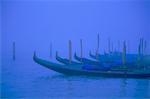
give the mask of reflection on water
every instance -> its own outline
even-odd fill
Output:
[[[25,59],[21,59],[21,58],[16,61],[15,62],[10,59],[4,59],[2,65],[3,65],[2,72],[2,84],[1,82],[2,88],[2,97],[13,97],[38,98],[36,97],[41,98],[46,97],[44,98],[53,97],[74,97],[95,98],[103,97],[108,98],[124,97],[137,98],[149,98],[150,96],[150,80],[148,79],[132,79],[112,78],[94,77],[78,76],[68,76],[64,75],[54,72],[35,63],[33,61],[31,57],[29,59],[29,57]]]

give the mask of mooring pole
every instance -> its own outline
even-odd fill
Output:
[[[97,44],[96,57],[98,61],[99,48],[99,41],[100,43],[99,33],[97,36]]]
[[[114,50],[113,41],[111,44],[112,53]]]
[[[56,51],[56,59],[58,56],[58,51]]]
[[[145,39],[144,44],[144,55],[146,55],[146,53],[147,43]]]
[[[50,58],[52,58],[52,43],[50,43]]]
[[[128,42],[127,46],[128,44],[127,48],[128,46],[127,50],[128,48],[128,53],[130,53],[130,42],[128,40],[127,44]]]
[[[69,61],[70,65],[72,61],[72,44],[70,39],[69,41]]]
[[[120,41],[118,39],[118,53],[120,50]]]
[[[146,50],[147,44],[146,40],[143,41],[144,45],[144,52],[143,53],[145,57],[146,54]],[[146,70],[146,66],[144,66],[144,70]]]
[[[144,54],[144,38],[142,38],[142,57]]]
[[[83,54],[83,50],[82,39],[80,39],[80,53],[81,51],[80,56],[81,54],[80,58],[81,56],[81,60],[82,62]]]
[[[126,61],[126,42],[124,40],[123,45],[123,53],[122,58],[123,64],[125,67]]]
[[[143,38],[141,38],[141,53],[143,57]]]
[[[138,48],[138,63],[140,66],[141,56],[141,38],[140,41]]]
[[[143,57],[144,49],[144,39],[142,37],[140,40],[140,48],[141,54]]]
[[[15,62],[16,59],[16,55],[15,57],[16,51],[16,45],[14,41],[13,44],[13,59]]]
[[[108,40],[108,52],[110,55],[111,50],[110,49],[111,42],[109,37]]]

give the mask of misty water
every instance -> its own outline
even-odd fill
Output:
[[[18,56],[15,61],[12,61],[11,57],[7,57],[6,56],[7,60],[3,61],[2,81],[1,85],[2,91],[2,97],[11,98],[45,98],[52,97],[56,98],[60,97],[61,98],[75,97],[86,98],[96,98],[100,97],[111,98],[123,97],[138,98],[149,98],[150,96],[150,80],[148,79],[133,79],[113,78],[92,77],[78,76],[67,76],[52,71],[35,63],[32,59],[32,55],[27,56],[29,57],[24,57]]]
[[[150,9],[150,2],[145,2],[140,0],[129,2],[130,1],[118,2],[114,0],[105,2],[100,0],[97,2],[88,1],[76,2],[75,1],[71,2],[63,1],[65,2],[43,1],[38,0],[28,1],[7,0],[2,2],[2,28],[1,67],[2,65],[1,72],[1,92],[2,98],[38,98],[42,99],[45,98],[86,98],[84,99],[91,98],[114,98],[135,98],[133,99],[141,98],[150,98],[150,79],[107,78],[99,77],[73,76],[68,76],[55,72],[44,67],[38,64],[33,61],[33,54],[35,50],[38,56],[49,61],[57,62],[55,59],[55,52],[58,51],[60,56],[68,58],[68,40],[72,40],[73,44],[73,53],[77,52],[78,55],[80,51],[79,41],[82,37],[83,41],[83,56],[89,58],[88,52],[89,53],[90,49],[94,54],[96,46],[96,37],[97,33],[100,33],[100,54],[108,50],[108,43],[107,41],[110,37],[114,45],[114,50],[115,48],[119,51],[122,51],[121,44],[119,49],[117,43],[118,40],[122,41],[126,40],[130,42],[130,46],[127,52],[133,53],[137,53],[137,47],[139,42],[139,38],[142,37],[149,43],[149,37],[150,29],[149,31],[150,21],[149,19],[150,15],[149,11]],[[14,41],[16,44],[16,57],[15,61],[13,60],[12,45]],[[54,57],[50,58],[50,42],[53,45],[52,50],[53,56]],[[149,53],[149,47],[147,47],[147,53]]]

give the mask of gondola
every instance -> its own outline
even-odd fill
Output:
[[[99,46],[99,42],[97,48],[96,55],[100,56],[103,60],[102,62],[100,58],[100,60],[91,60],[83,57],[82,52],[83,54],[82,45],[82,40],[80,40],[81,51],[81,55],[80,57],[76,55],[76,53],[74,54],[74,58],[80,62],[80,63],[73,61],[72,60],[72,44],[70,39],[69,42],[69,55],[68,59],[62,58],[57,55],[56,56],[56,60],[64,64],[58,64],[48,61],[42,59],[36,56],[36,53],[34,53],[33,60],[37,63],[47,68],[63,74],[70,75],[81,75],[90,76],[107,77],[111,77],[116,78],[114,77],[131,78],[150,78],[150,56],[144,55],[143,47],[141,47],[141,43],[139,44],[138,53],[137,55],[130,55],[126,53],[126,43],[124,40],[123,46],[123,50],[121,54],[111,53],[103,55],[98,55]],[[97,58],[98,57],[93,55],[94,58],[97,59]],[[134,62],[130,62],[130,60],[134,60]],[[98,43],[99,41],[99,36],[98,38]],[[135,57],[132,57],[133,56]]]
[[[58,55],[58,52],[56,52],[56,59],[57,61],[66,65],[71,64],[75,65],[76,64],[77,65],[78,63],[78,65],[83,63],[79,63],[71,60],[71,62],[69,59],[63,58]]]
[[[107,66],[110,64],[98,64],[94,63],[94,60],[93,62],[92,60],[93,63],[90,62],[92,61],[90,61],[89,61],[85,63],[81,62],[79,63],[71,60],[71,61],[68,59],[62,58],[58,56],[57,51],[56,53],[56,59],[57,61],[66,65],[78,65],[82,66],[83,69],[92,70],[105,70],[103,71],[110,69],[110,66]]]
[[[90,50],[89,55],[91,58],[100,62],[113,63],[115,61],[111,60],[112,59],[108,56],[110,55],[106,53],[102,55],[98,54],[99,55],[93,55]]]
[[[105,77],[109,77],[118,78],[118,77],[125,78],[150,78],[150,70],[140,70],[142,69],[138,70],[130,71],[126,70],[122,71],[112,71],[108,70],[106,71],[98,70],[100,71],[92,70],[87,70],[82,68],[82,65],[72,65],[74,64],[68,65],[62,65],[50,62],[42,59],[36,56],[36,53],[34,53],[33,60],[37,63],[47,68],[57,72],[60,73],[67,75],[73,75],[77,76],[81,75],[90,76]]]
[[[91,60],[86,58],[82,58],[78,56],[77,55],[75,52],[74,57],[75,59],[80,62],[84,64],[97,65],[97,66],[101,65],[101,63],[97,61]]]
[[[112,53],[109,57],[109,54],[105,55],[102,55],[98,54],[98,56],[94,55],[90,52],[89,55],[90,57],[100,62],[113,64],[118,63],[122,63],[122,58],[120,57],[123,57],[119,54],[113,54]],[[126,63],[130,64],[134,64],[132,65],[136,64],[137,66],[138,58],[138,54],[126,54]],[[144,55],[140,57],[141,60],[140,65],[145,66],[149,68],[150,68],[150,55]],[[116,55],[116,57],[119,57],[117,58],[115,58],[115,57],[115,55]]]
[[[122,62],[122,54],[119,52],[109,53],[111,54],[106,53],[101,55],[102,54],[94,55],[90,52],[89,55],[91,58],[96,60],[100,62],[110,62],[111,63]],[[126,54],[126,61],[129,63],[137,62],[138,54]],[[146,56],[142,56],[141,58],[148,57]]]

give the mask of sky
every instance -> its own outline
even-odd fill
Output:
[[[39,52],[39,54],[45,53],[48,57],[49,53],[50,42],[52,43],[53,49],[53,55],[57,50],[61,56],[68,57],[68,40],[72,40],[73,52],[79,53],[80,48],[79,41],[81,39],[83,39],[83,52],[84,56],[88,56],[90,49],[94,53],[96,49],[97,35],[98,33],[100,36],[100,54],[108,50],[108,38],[110,38],[113,43],[114,48],[117,49],[117,42],[119,41],[122,43],[125,39],[129,44],[129,52],[136,53],[137,51],[137,47],[139,42],[139,38],[142,37],[150,44],[149,40],[150,30],[150,1],[146,0],[125,0],[121,1],[117,0],[93,0],[95,1],[89,0],[79,0],[75,1],[75,0],[70,1],[66,0],[56,0],[58,1],[50,0],[4,0],[1,2],[2,14],[1,12],[2,20],[2,53],[11,53],[12,47],[12,42],[16,42],[17,48],[21,55],[23,53],[27,53],[35,50]],[[147,53],[149,53],[148,50],[150,49],[148,46]]]

